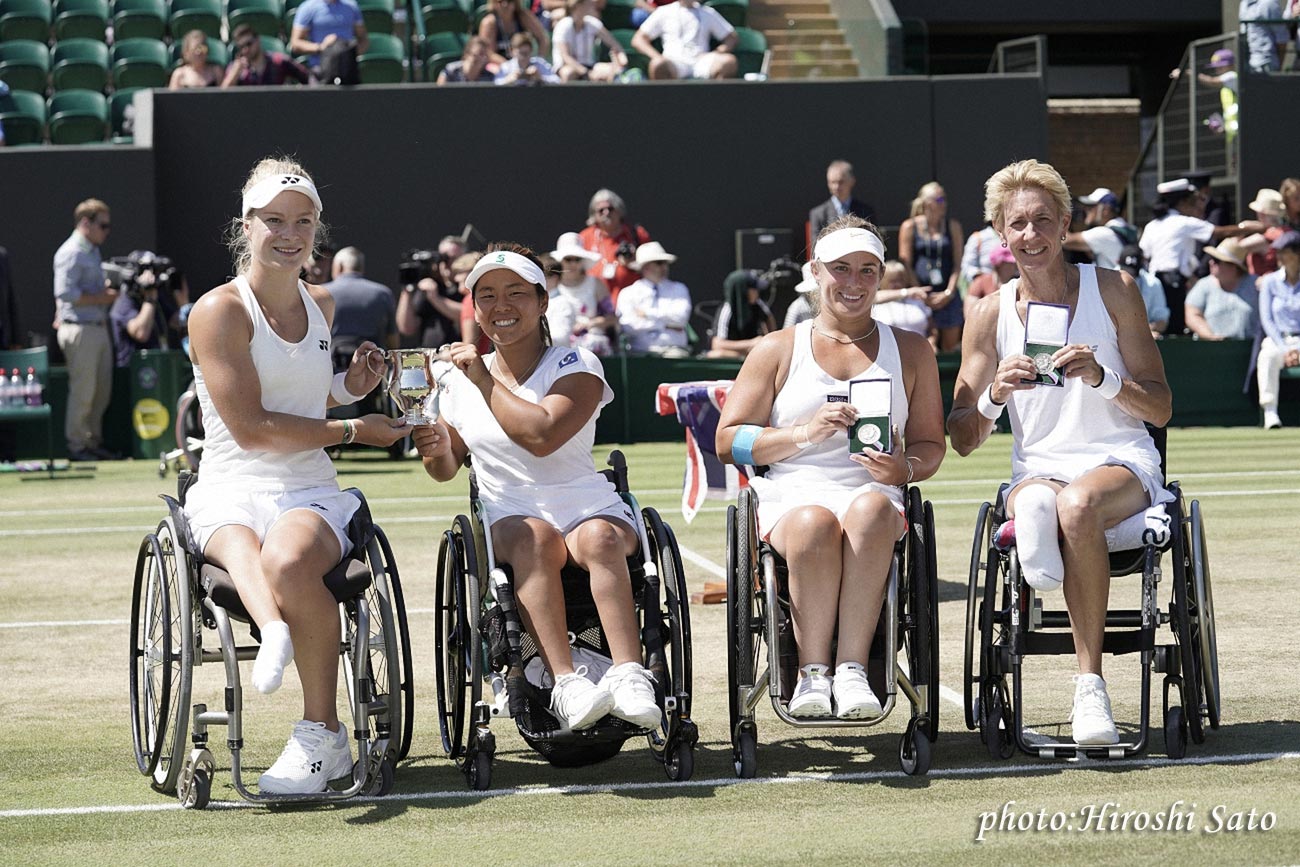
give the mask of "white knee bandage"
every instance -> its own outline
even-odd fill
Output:
[[[1037,591],[1049,591],[1059,588],[1063,580],[1064,570],[1059,541],[1059,531],[1055,491],[1046,485],[1032,484],[1022,489],[1016,496],[1015,509],[1016,544],[1022,572],[1026,582]]]

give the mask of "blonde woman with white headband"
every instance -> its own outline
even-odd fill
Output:
[[[498,559],[512,565],[516,597],[524,621],[554,682],[550,711],[572,730],[588,728],[609,714],[648,729],[662,721],[650,673],[641,665],[641,647],[626,557],[638,550],[637,517],[595,467],[591,453],[599,411],[614,398],[598,358],[584,348],[552,345],[545,315],[549,301],[543,269],[531,249],[512,244],[496,244],[480,259],[466,279],[478,324],[495,349],[482,357],[473,343],[455,342],[439,353],[457,369],[442,379],[441,420],[415,429],[413,440],[431,477],[441,482],[454,478],[468,453],[473,455],[477,482]],[[575,669],[569,646],[561,569],[569,561],[586,570],[613,664],[596,683],[581,666]]]
[[[388,447],[409,431],[404,422],[376,414],[348,420],[326,419],[326,408],[355,401],[378,385],[380,376],[365,363],[374,344],[362,343],[346,372],[333,375],[329,337],[335,302],[325,288],[300,281],[298,275],[312,251],[320,229],[321,199],[312,179],[298,163],[285,159],[264,159],[256,165],[243,188],[241,212],[228,233],[237,277],[200,297],[189,318],[190,356],[206,432],[201,477],[188,494],[185,509],[191,532],[207,560],[227,569],[262,638],[251,679],[263,694],[278,690],[285,666],[294,661],[304,690],[304,712],[278,761],[259,778],[259,791],[268,794],[323,792],[329,780],[352,774],[349,738],[336,710],[339,626],[338,604],[321,580],[351,548],[345,529],[359,501],[339,489],[326,447],[355,442]]]
[[[943,410],[936,359],[922,335],[875,322],[871,314],[886,259],[884,245],[874,225],[848,214],[824,228],[813,248],[814,318],[763,337],[744,364],[724,406],[717,433],[717,452],[726,461],[768,466],[767,476],[751,480],[758,497],[758,531],[788,563],[791,607],[801,672],[787,711],[797,717],[873,718],[883,712],[864,671],[881,608],[894,546],[905,530],[902,486],[932,477],[944,457]],[[852,453],[848,432],[859,413],[849,401],[849,381],[888,378],[893,429],[890,448]],[[838,626],[836,659],[830,658]]]

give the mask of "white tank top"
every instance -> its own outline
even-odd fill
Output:
[[[775,427],[785,427],[808,422],[822,405],[831,400],[848,400],[849,380],[835,379],[818,364],[813,354],[812,337],[813,320],[805,320],[794,327],[794,344],[787,379],[773,402],[768,425]],[[873,481],[870,472],[849,458],[847,431],[839,431],[821,443],[815,444],[771,465],[766,476],[768,482],[803,486],[831,484],[838,487],[855,488]],[[902,365],[892,327],[882,324],[876,361],[850,379],[890,378],[892,391],[892,419],[900,433],[906,430],[908,411],[906,391],[902,378]],[[902,502],[896,487],[878,484],[879,489],[895,500]]]
[[[276,334],[265,318],[247,279],[241,275],[233,280],[254,328],[249,348],[261,387],[262,405],[268,411],[313,418],[324,418],[333,374],[330,331],[324,315],[301,281],[297,287],[307,313],[308,327],[304,339],[293,345]],[[204,444],[200,484],[236,484],[261,490],[299,490],[336,484],[336,472],[328,456],[322,448],[295,452],[247,451],[239,447],[213,405],[199,365],[194,364],[193,373],[204,424]]]
[[[1161,479],[1158,452],[1142,421],[1123,411],[1078,377],[1066,379],[1063,388],[1042,386],[1012,393],[1008,408],[1014,439],[1012,458],[1013,485],[1026,478],[1052,478],[1068,483],[1090,469],[1123,462]],[[1068,331],[1068,343],[1091,345],[1099,362],[1125,378],[1130,374],[1119,351],[1116,330],[1098,289],[1095,265],[1078,265],[1080,280],[1078,299]],[[1024,353],[1024,326],[1016,307],[1019,281],[1017,277],[1000,288],[997,345],[998,359]]]

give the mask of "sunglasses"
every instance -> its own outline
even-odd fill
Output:
[[[111,227],[111,222],[100,222],[98,221],[94,224],[99,228],[105,230],[109,230]]]
[[[580,263],[584,262],[584,259],[580,257],[565,257],[561,260],[564,262],[573,263]]]
[[[596,212],[601,214],[612,213],[616,210],[613,206],[605,205],[607,206],[602,206],[596,209]]]

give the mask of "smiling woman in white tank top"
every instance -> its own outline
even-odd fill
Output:
[[[874,226],[850,214],[825,227],[814,248],[815,318],[763,337],[744,364],[724,406],[717,433],[718,454],[725,460],[768,466],[768,475],[751,481],[758,498],[759,531],[788,563],[791,604],[801,672],[787,711],[800,717],[868,718],[881,714],[881,704],[868,685],[864,668],[882,605],[894,543],[904,531],[902,486],[934,475],[944,455],[942,404],[935,356],[924,336],[875,323],[871,313],[885,261],[884,246]],[[892,451],[850,454],[848,432],[858,413],[848,402],[850,380],[889,378],[894,428]],[[831,659],[831,645],[838,626],[836,659]]]

